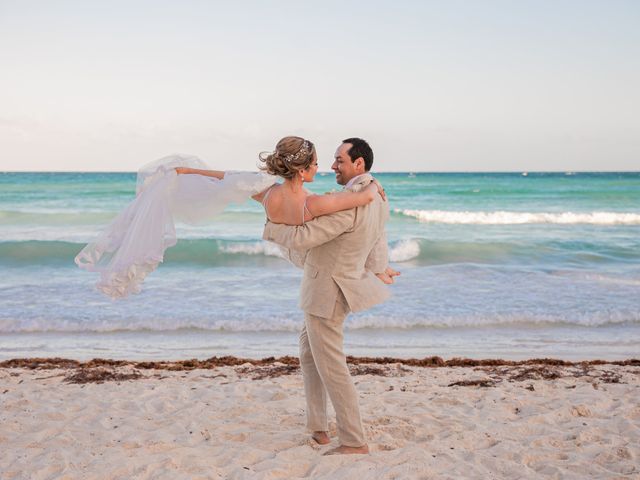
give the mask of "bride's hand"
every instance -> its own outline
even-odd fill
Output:
[[[186,174],[190,173],[190,168],[186,167],[176,167],[175,169],[177,174]]]
[[[384,189],[377,179],[373,178],[372,183],[368,186],[375,185],[377,191],[381,197],[383,201],[386,201],[386,194]]]

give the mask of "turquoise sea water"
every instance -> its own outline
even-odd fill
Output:
[[[402,271],[391,300],[371,310],[350,316],[346,323],[346,352],[359,355],[504,357],[623,358],[640,355],[640,173],[405,173],[377,174],[388,194],[393,212],[387,228],[392,266]],[[164,264],[146,280],[141,294],[115,302],[94,290],[95,274],[78,270],[72,258],[135,196],[135,173],[0,173],[0,358],[60,355],[77,358],[184,358],[231,354],[254,357],[297,353],[297,333],[303,321],[296,302],[301,273],[278,257],[276,248],[260,240],[265,216],[256,202],[232,206],[214,222],[201,227],[179,226],[179,245],[168,250]],[[321,174],[309,188],[318,193],[337,188],[332,174]]]

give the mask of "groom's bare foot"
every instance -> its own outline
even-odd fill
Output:
[[[352,447],[341,445],[340,446],[327,451],[322,455],[327,455],[350,454],[369,454],[369,449],[367,444],[360,447]]]
[[[331,441],[329,436],[327,432],[323,431],[314,431],[312,435],[312,437],[318,444],[323,445],[329,444]]]

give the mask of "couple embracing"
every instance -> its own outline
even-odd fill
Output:
[[[349,312],[364,310],[387,299],[388,293],[380,280],[391,282],[396,272],[389,269],[385,231],[385,223],[389,214],[388,203],[379,195],[374,195],[373,200],[367,204],[320,216],[313,221],[294,227],[277,222],[265,204],[268,221],[265,226],[263,238],[289,248],[307,250],[299,303],[304,313],[304,324],[300,336],[300,362],[303,375],[307,407],[307,428],[312,431],[314,440],[321,444],[328,444],[327,394],[335,409],[339,446],[326,454],[369,453],[362,424],[357,393],[347,365],[343,347],[343,323]],[[372,178],[369,174],[373,161],[373,152],[366,141],[356,138],[348,138],[337,148],[332,168],[336,175],[336,182],[349,190],[358,191],[372,183]],[[303,205],[304,214],[315,214],[313,207],[315,196],[307,196]],[[317,163],[309,168],[299,170],[301,179],[317,170]],[[267,158],[267,169],[280,174],[271,165],[280,165],[279,161]],[[285,184],[272,188],[287,188]],[[269,189],[266,194],[267,200],[271,194]]]
[[[74,259],[80,268],[101,273],[98,290],[115,299],[139,292],[144,278],[163,261],[165,250],[177,243],[174,221],[196,223],[209,220],[223,211],[227,204],[251,197],[263,204],[267,218],[262,238],[280,245],[289,261],[304,269],[299,305],[304,312],[304,323],[300,336],[300,359],[307,405],[307,426],[316,442],[322,445],[330,443],[327,412],[327,396],[335,409],[339,445],[324,454],[369,453],[360,413],[358,396],[343,353],[343,324],[348,313],[364,310],[387,299],[389,295],[384,284],[390,284],[398,273],[389,267],[385,223],[389,216],[389,208],[382,187],[369,173],[373,163],[373,153],[368,143],[360,138],[347,138],[337,149],[332,167],[338,184],[345,187],[343,192],[312,196],[302,185],[312,181],[318,169],[317,155],[313,143],[300,137],[285,137],[278,142],[275,151],[260,154],[262,174],[211,170],[195,156],[171,155],[139,169],[136,198],[119,214],[96,240],[85,247]],[[283,178],[283,183],[276,183],[275,177]]]

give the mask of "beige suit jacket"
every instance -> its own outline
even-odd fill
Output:
[[[383,271],[386,266],[386,240],[384,234],[385,223],[389,216],[388,204],[378,196],[372,202],[364,206],[319,217],[301,226],[288,226],[267,221],[262,238],[290,248],[309,251],[305,261],[301,291],[300,307],[306,312],[324,318],[331,318],[340,292],[344,295],[350,309],[355,312],[367,309],[385,300],[390,296],[387,288],[371,271]],[[370,182],[370,177],[360,180],[366,183]],[[384,263],[384,267],[380,270],[378,264]],[[372,266],[377,267],[366,270]]]

